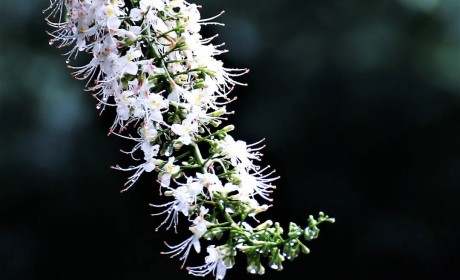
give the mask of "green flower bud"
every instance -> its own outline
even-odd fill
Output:
[[[226,113],[226,110],[222,109],[218,110],[217,110],[211,113],[210,112],[210,116],[215,117],[219,117]],[[232,131],[234,129],[233,127]]]
[[[222,131],[227,132],[233,131],[235,128],[235,126],[233,125],[229,125],[225,126],[222,130]]]
[[[280,254],[280,250],[277,248],[273,248],[273,249],[269,258],[269,264],[270,268],[280,271],[283,269],[282,262],[284,261],[284,257]]]
[[[301,249],[302,253],[307,254],[311,253],[310,252],[309,248],[307,247],[303,244],[299,242],[299,245]]]
[[[289,231],[288,236],[291,238],[297,238],[301,236],[303,231],[302,230],[299,226],[294,223],[291,222],[289,226]]]
[[[257,267],[251,264],[252,265],[248,265],[247,268],[247,272],[251,274],[256,274],[257,272]]]
[[[260,275],[263,275],[265,272],[265,268],[260,264],[259,264],[257,273]]]
[[[221,121],[219,120],[211,120],[209,123],[214,127],[218,127],[221,123]]]
[[[309,241],[314,239],[318,238],[319,232],[320,230],[316,227],[306,227],[304,231],[304,238]]]
[[[275,222],[275,226],[274,224],[276,230],[277,230],[280,235],[284,233],[284,229],[280,226],[279,222]]]
[[[283,248],[283,254],[287,259],[292,261],[294,258],[298,257],[300,250],[299,243],[293,240],[291,240],[285,244]]]
[[[274,223],[270,220],[268,220],[254,228],[255,231],[258,231],[266,229],[272,226],[273,224]]]
[[[254,274],[259,273],[257,274],[262,274],[265,272],[265,268],[261,265],[260,260],[260,254],[254,251],[252,252],[247,254],[247,264],[248,262],[247,270],[249,273]]]

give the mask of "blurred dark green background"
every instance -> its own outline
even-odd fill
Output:
[[[460,0],[332,0],[328,1],[292,0],[234,0],[202,1],[204,17],[226,10],[221,19],[227,27],[205,29],[206,34],[220,33],[217,42],[226,42],[230,53],[221,57],[228,66],[247,67],[252,71],[242,79],[250,87],[236,89],[235,94],[240,98],[231,106],[237,113],[232,117],[237,127],[234,135],[250,143],[266,137],[265,162],[273,166],[281,177],[269,215],[287,227],[288,221],[305,222],[308,214],[323,211],[337,218],[337,224],[323,226],[320,239],[310,244],[313,253],[286,264],[283,272],[268,270],[263,278],[245,274],[245,260],[240,259],[226,279],[460,279],[459,264],[460,164]],[[114,115],[109,111],[100,118],[95,108],[95,100],[82,90],[84,83],[71,78],[60,50],[50,47],[41,10],[47,6],[47,1],[0,0],[0,183],[0,280],[61,279],[65,280],[120,279],[163,279],[162,274],[172,279],[195,279],[179,269],[180,262],[158,254],[164,249],[163,240],[179,240],[170,232],[154,232],[162,218],[150,216],[149,203],[159,201],[153,175],[147,175],[128,193],[118,194],[128,174],[110,170],[112,164],[130,164],[129,159],[117,151],[129,144],[106,133]],[[201,264],[203,256],[190,258],[190,264]]]

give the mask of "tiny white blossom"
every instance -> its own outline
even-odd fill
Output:
[[[210,193],[211,192],[218,191],[222,189],[222,183],[220,179],[215,174],[211,173],[203,173],[205,174],[200,173],[196,173],[197,178],[201,181],[202,185],[208,189]]]
[[[237,166],[238,165],[247,168],[247,167],[251,168],[255,168],[251,160],[259,160],[260,152],[256,152],[262,148],[250,148],[253,146],[261,142],[259,142],[248,146],[245,142],[240,140],[236,141],[228,134],[224,139],[220,141],[218,147],[222,155],[229,158],[233,166]]]
[[[196,276],[204,276],[212,272],[216,276],[216,280],[220,280],[224,279],[226,273],[227,267],[224,261],[225,254],[224,256],[220,249],[214,245],[209,245],[207,248],[208,256],[205,257],[205,264],[200,266],[190,267],[186,267],[190,274]]]
[[[170,245],[165,242],[165,245],[171,250],[166,252],[162,252],[162,254],[169,254],[172,258],[181,254],[180,260],[183,260],[182,267],[183,267],[187,259],[190,252],[191,247],[193,246],[196,252],[200,254],[201,248],[199,239],[206,233],[208,224],[206,220],[205,220],[203,216],[208,213],[208,209],[202,206],[200,209],[200,213],[193,221],[193,225],[188,228],[194,234],[184,241],[179,244],[175,245]]]
[[[177,140],[185,145],[187,145],[191,144],[192,140],[192,136],[198,131],[198,124],[189,120],[185,119],[181,124],[174,124],[171,126],[171,130],[179,137]]]
[[[137,48],[131,48],[125,55],[117,59],[116,63],[116,67],[114,70],[114,72],[121,76],[126,73],[127,74],[135,75],[136,74],[138,70],[138,66],[137,65],[133,60],[134,60],[142,56],[142,52]]]
[[[157,161],[156,157],[159,151],[159,145],[157,144],[152,146],[149,142],[143,142],[141,145],[141,149],[144,153],[144,158],[145,162],[136,166],[128,167],[129,168],[124,168],[117,166],[111,168],[123,171],[136,171],[133,175],[129,177],[127,182],[125,184],[126,188],[123,189],[122,192],[126,191],[133,186],[133,185],[139,178],[143,172],[150,172],[154,170]]]
[[[118,99],[117,112],[119,119],[125,121],[129,119],[130,115],[130,107],[134,104],[135,100],[134,93],[131,91],[123,91],[120,95]]]
[[[181,186],[176,189],[165,192],[165,196],[174,196],[175,200],[162,204],[158,205],[154,204],[150,204],[150,206],[158,208],[162,208],[166,207],[166,209],[160,212],[151,214],[153,216],[161,215],[166,214],[166,218],[162,222],[156,229],[157,231],[164,225],[169,222],[168,226],[166,228],[168,231],[172,225],[177,233],[177,226],[179,218],[179,213],[182,213],[187,216],[189,215],[190,203],[190,197],[185,186]]]
[[[278,179],[278,177],[271,177],[274,171],[264,174],[262,173],[269,168],[267,167],[259,171],[254,171],[250,174],[243,166],[239,166],[236,168],[237,172],[234,176],[239,182],[237,192],[238,190],[238,194],[234,195],[233,198],[243,201],[247,201],[250,199],[254,198],[255,195],[259,195],[266,200],[271,201],[273,199],[269,197],[272,192],[276,187],[269,183]]]
[[[171,179],[171,176],[179,172],[180,171],[180,167],[176,165],[174,165],[174,157],[170,157],[168,160],[168,161],[163,167],[161,172],[159,173],[159,177],[161,186],[168,187],[169,187]]]

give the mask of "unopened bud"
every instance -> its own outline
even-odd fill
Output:
[[[258,231],[266,229],[272,226],[273,224],[274,223],[270,220],[268,220],[254,228],[255,231]]]
[[[222,130],[222,131],[227,132],[233,131],[235,128],[235,126],[233,125],[229,125],[225,126]]]
[[[305,244],[299,243],[299,245],[301,249],[302,253],[307,254],[311,253],[310,252],[309,248],[304,245]]]
[[[226,113],[226,110],[224,109],[219,109],[221,110],[217,110],[211,113],[210,114],[211,117],[217,117],[221,116]]]

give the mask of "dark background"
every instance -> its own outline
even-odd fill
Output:
[[[221,56],[228,67],[248,67],[252,71],[241,80],[250,86],[237,88],[234,93],[239,99],[231,106],[237,113],[231,117],[236,126],[234,136],[250,143],[266,137],[265,163],[274,167],[280,176],[274,204],[267,215],[287,226],[290,220],[303,225],[308,215],[324,211],[338,220],[334,225],[323,225],[319,240],[309,243],[312,253],[285,264],[285,271],[279,272],[269,270],[262,278],[245,273],[245,259],[239,259],[235,267],[228,272],[227,279],[404,279],[460,279],[459,262],[460,128],[460,0],[416,0],[384,1],[332,0],[328,1],[286,0],[223,0],[218,1],[203,1],[202,16],[211,16],[223,10],[227,12],[220,19],[227,27],[205,29],[206,35],[221,34],[216,42],[226,42],[230,53]],[[172,279],[195,279],[179,269],[180,262],[158,254],[164,249],[163,240],[180,240],[170,232],[153,230],[163,219],[149,216],[153,211],[147,204],[159,201],[153,174],[144,176],[130,192],[118,193],[128,174],[111,170],[110,165],[131,163],[118,149],[129,144],[113,136],[105,136],[115,114],[109,111],[99,118],[93,99],[83,89],[84,83],[71,78],[60,51],[50,46],[41,10],[47,6],[47,1],[0,0],[0,280],[56,279],[71,280],[110,279],[163,279],[160,274]],[[204,254],[190,259],[190,264],[200,264]]]

